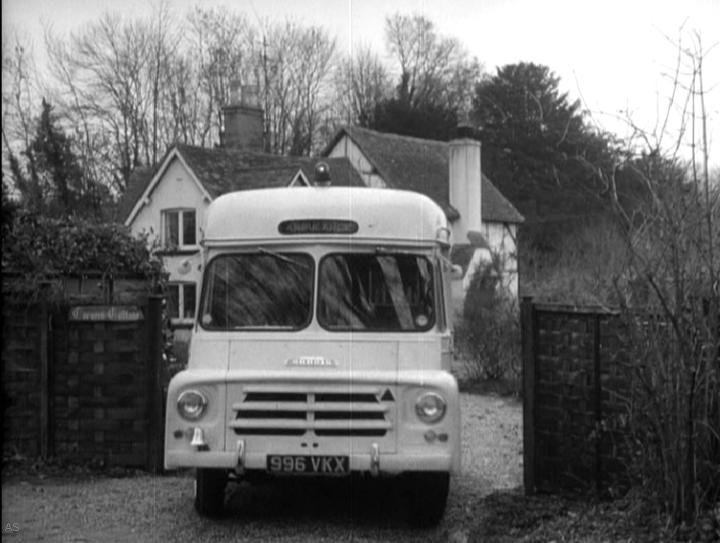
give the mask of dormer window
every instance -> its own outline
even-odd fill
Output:
[[[163,229],[163,240],[165,248],[170,249],[179,249],[194,248],[197,243],[196,211],[193,209],[172,209],[162,211]]]

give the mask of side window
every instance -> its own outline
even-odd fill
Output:
[[[180,249],[186,247],[193,247],[197,244],[196,211],[193,209],[175,209],[171,210],[164,210],[162,213],[163,240],[165,248],[174,249]]]
[[[172,283],[168,285],[168,299],[167,303],[168,315],[172,322],[177,323],[189,323],[193,321],[195,315],[196,293],[196,283]]]
[[[182,217],[183,239],[181,245],[196,245],[196,214],[195,210],[187,210],[182,212]]]

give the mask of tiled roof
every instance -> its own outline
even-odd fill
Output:
[[[341,129],[327,147],[324,154],[328,154],[344,134],[354,141],[385,181],[389,187],[416,191],[427,195],[444,208],[449,218],[458,218],[458,213],[449,204],[449,150],[447,142],[437,141],[377,132],[372,130],[353,126]],[[483,220],[517,223],[523,221],[523,217],[483,173],[482,180],[482,207],[481,211]]]
[[[117,204],[116,213],[117,220],[124,222],[134,207],[138,200],[142,195],[154,176],[155,172],[154,168],[138,167],[132,173],[128,180],[126,189]]]
[[[346,158],[292,157],[250,152],[233,149],[216,148],[212,149],[183,145],[177,145],[178,150],[189,166],[212,197],[216,197],[227,192],[260,188],[282,187],[289,184],[300,169],[309,181],[313,182],[315,165],[322,160],[329,164],[332,184],[342,186],[363,186],[362,179]]]
[[[169,150],[169,155],[175,148],[205,189],[214,198],[230,191],[287,186],[300,169],[312,184],[315,166],[321,160],[329,165],[332,184],[342,186],[364,186],[362,179],[346,158],[300,157],[281,156],[233,149],[200,147],[178,144]],[[119,216],[123,221],[128,217],[138,200],[146,190],[156,172],[145,168],[138,168],[132,175],[125,194],[119,204]],[[164,163],[168,155],[160,163]]]

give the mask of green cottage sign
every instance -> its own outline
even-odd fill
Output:
[[[87,305],[83,306],[74,306],[70,308],[69,318],[71,321],[90,322],[133,322],[143,320],[144,318],[142,310],[137,306],[129,305]]]

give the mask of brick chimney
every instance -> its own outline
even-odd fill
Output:
[[[222,108],[223,116],[223,126],[220,133],[221,146],[227,148],[234,148],[258,152],[264,150],[264,126],[263,111],[259,104],[258,90],[256,86],[242,86],[238,80],[231,81],[230,102]]]
[[[449,203],[459,212],[460,217],[453,225],[454,242],[460,244],[470,243],[468,232],[482,232],[481,201],[482,197],[481,188],[482,183],[481,160],[481,143],[473,138],[473,128],[467,125],[462,125],[458,127],[456,138],[449,142]]]

